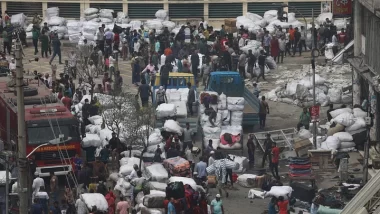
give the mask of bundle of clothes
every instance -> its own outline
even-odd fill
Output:
[[[289,160],[289,176],[293,177],[310,176],[312,172],[311,170],[311,166],[310,159],[307,157],[291,157]]]

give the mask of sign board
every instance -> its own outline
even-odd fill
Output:
[[[333,13],[334,17],[336,16],[340,17],[345,16],[351,16],[352,14],[352,0],[333,0]]]
[[[317,105],[315,106],[310,107],[310,112],[312,122],[313,121],[319,120],[320,112],[320,106]]]

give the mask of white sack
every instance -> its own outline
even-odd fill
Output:
[[[182,134],[182,129],[177,121],[171,120],[166,120],[164,124],[164,130],[168,132],[172,132],[178,134],[180,137]]]
[[[98,135],[96,134],[86,134],[86,137],[82,139],[82,147],[89,147],[94,146],[92,147],[97,147],[101,146],[101,141]]]
[[[254,13],[247,12],[245,16],[247,18],[253,21],[253,22],[258,21],[263,19],[264,18],[259,15]]]
[[[48,20],[48,25],[51,26],[61,26],[66,24],[66,22],[65,18],[61,17],[53,17]]]
[[[346,112],[353,113],[352,109],[350,108],[339,108],[341,109],[337,109],[335,110],[330,112],[330,114],[332,117],[333,118],[334,118],[341,114]]]
[[[340,149],[345,149],[354,147],[357,145],[353,142],[352,141],[348,142],[341,142],[340,147]]]
[[[265,197],[265,195],[266,193],[259,190],[251,189],[250,189],[248,193],[248,198],[250,199],[259,198],[264,199]]]
[[[339,132],[334,134],[333,135],[333,136],[338,138],[341,142],[353,141],[353,139],[352,135],[347,132]]]
[[[33,26],[33,24],[29,24],[25,31],[27,32],[31,32],[33,29],[34,24]]]
[[[27,17],[22,13],[18,13],[20,14],[12,15],[11,18],[11,23],[12,25],[21,26],[23,27],[26,23],[26,19]]]
[[[86,16],[98,13],[99,10],[96,8],[88,8],[84,10],[84,13]]]
[[[168,17],[168,11],[166,10],[161,9],[159,10],[155,13],[155,17],[163,20],[167,18],[165,17]]]
[[[93,19],[98,19],[99,15],[97,14],[91,14],[93,15],[89,15],[84,17],[86,21],[90,21],[99,22],[99,20],[95,20]]]
[[[221,129],[221,133],[219,137],[220,137],[225,133],[229,133],[233,135],[243,134],[242,133],[243,130],[241,125],[237,126],[222,126]]]
[[[293,191],[292,187],[288,186],[273,186],[269,192],[266,192],[265,196],[267,197],[269,196],[273,196],[277,198],[283,195],[284,199],[288,199],[288,196],[291,196],[291,194]]]
[[[174,104],[168,103],[164,103],[160,105],[159,105],[156,110],[156,116],[159,118],[172,117],[176,115],[176,108]]]
[[[245,103],[244,98],[245,97],[227,97],[227,105],[231,104],[232,105],[240,105],[244,106]]]
[[[175,182],[183,182],[184,185],[189,184],[187,185],[191,186],[194,190],[198,188],[197,187],[196,183],[193,178],[181,177],[173,176],[169,178],[168,184]]]
[[[146,26],[150,29],[162,29],[163,27],[163,25],[162,20],[156,19],[152,20],[147,20],[145,23]]]
[[[258,175],[250,174],[241,174],[243,175],[239,175],[237,179],[237,183],[243,187],[248,187],[246,188],[253,187],[254,187],[256,182],[255,181],[255,180],[257,176]]]
[[[325,141],[321,143],[321,149],[330,150],[337,150],[340,146],[340,142],[338,138],[334,136],[329,136]]]
[[[203,133],[205,138],[210,139],[216,139],[220,138],[221,130],[219,127],[210,127],[207,126],[203,127]]]
[[[232,111],[231,114],[231,125],[233,126],[237,126],[242,125],[243,117],[243,111]]]
[[[302,129],[298,132],[298,136],[302,139],[308,139],[312,137],[312,133],[308,130],[304,129]]]
[[[95,116],[92,116],[88,118],[89,122],[91,122],[91,124],[96,125],[100,125],[104,122],[102,122],[103,120],[102,116],[98,115],[93,115]]]
[[[148,139],[148,146],[155,146],[159,144],[163,141],[163,137],[162,137],[160,132],[155,132],[151,134]]]
[[[322,13],[317,17],[316,21],[320,24],[324,24],[322,23],[326,22],[326,18],[329,18],[330,22],[332,20],[333,16],[333,14],[331,13]]]
[[[220,113],[221,117],[222,125],[229,125],[230,123],[231,115],[229,110],[219,110],[218,113]]]
[[[350,126],[354,124],[355,123],[355,119],[352,113],[346,112],[344,112],[333,119],[335,122],[347,127],[348,126]]]
[[[366,124],[364,118],[359,117],[357,118],[356,118],[354,123],[350,126],[346,127],[345,130],[346,132],[350,132],[351,133],[353,131],[360,130],[358,129],[365,128],[366,126]]]
[[[174,22],[170,21],[166,21],[162,22],[162,24],[163,26],[168,28],[169,31],[171,31],[175,28],[176,24]]]
[[[135,30],[136,28],[136,30],[140,29],[140,28],[142,24],[142,22],[138,20],[133,20],[128,24],[131,24],[132,25],[131,30]]]
[[[163,182],[163,183],[167,182],[167,181],[169,177],[168,173],[161,163],[155,163],[151,165],[146,167],[146,172],[148,177],[151,178],[151,181]]]
[[[47,8],[45,12],[46,12],[47,19],[48,18],[50,18],[55,16],[59,16],[59,8],[57,7],[49,7],[51,8]]]
[[[167,184],[166,183],[162,183],[154,181],[150,181],[149,184],[150,190],[166,191]]]
[[[337,88],[330,88],[328,91],[328,95],[331,103],[336,104],[340,103],[342,99],[342,90]]]
[[[130,174],[133,170],[133,165],[135,164],[139,165],[140,163],[140,158],[132,157],[125,157],[120,160],[120,166],[119,173],[123,175],[124,176],[129,176]],[[142,167],[144,164],[144,162],[142,162]]]
[[[227,97],[223,92],[220,96],[219,94],[218,101],[218,110],[223,110],[227,109]]]
[[[247,157],[242,156],[230,155],[232,154],[228,155],[232,158],[235,163],[238,163],[239,167],[238,169],[233,169],[233,172],[240,174],[246,172],[246,171],[248,167],[249,161]]]
[[[80,195],[81,200],[86,204],[88,209],[92,209],[95,205],[96,206],[98,211],[107,211],[108,209],[108,205],[107,201],[103,195],[99,193],[85,193]]]
[[[356,118],[361,117],[363,118],[367,117],[367,112],[366,112],[359,108],[354,108],[353,110],[353,114]]]
[[[111,14],[115,11],[108,9],[101,9],[99,12],[99,16],[103,18],[106,18],[114,20],[113,19],[113,14]]]
[[[126,190],[129,190],[131,187],[131,185],[128,181],[123,178],[119,178],[115,185],[114,190],[118,190],[118,191],[122,192]]]
[[[109,180],[116,182],[120,179],[118,178],[120,178],[118,173],[111,173],[109,176]]]

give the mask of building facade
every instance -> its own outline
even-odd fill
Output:
[[[353,68],[353,104],[360,104],[365,100],[367,100],[370,107],[370,111],[374,116],[374,124],[370,132],[371,141],[375,141],[380,142],[380,64],[380,45],[379,41],[380,29],[380,1],[376,0],[355,0],[354,15],[354,38],[355,42],[354,47],[354,58],[348,59]]]
[[[61,16],[67,18],[80,18],[85,8],[91,7],[112,9],[116,12],[122,11],[127,13],[131,19],[149,19],[154,18],[155,12],[160,9],[164,9],[169,11],[169,17],[174,20],[194,19],[217,20],[217,19],[232,18],[243,15],[248,12],[251,12],[263,15],[265,11],[278,8],[273,3],[277,4],[284,3],[289,4],[289,12],[296,12],[291,8],[296,8],[305,17],[311,17],[311,9],[314,9],[314,14],[318,15],[324,8],[331,7],[331,0],[324,1],[318,0],[289,0],[285,1],[271,0],[195,0],[191,1],[185,0],[26,0],[22,1],[10,0],[2,0],[0,7],[3,15],[6,9],[10,15],[22,12],[28,16],[32,16],[36,13],[40,15],[44,15],[46,9],[50,7],[59,7]]]

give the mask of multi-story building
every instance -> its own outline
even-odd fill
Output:
[[[149,19],[154,18],[155,12],[160,9],[165,9],[169,11],[170,18],[174,20],[183,20],[197,18],[203,18],[210,21],[227,18],[234,18],[243,15],[248,12],[252,12],[262,15],[265,11],[278,8],[274,4],[285,3],[289,4],[289,12],[293,12],[292,8],[296,8],[301,13],[303,17],[311,17],[312,7],[316,15],[320,13],[323,6],[330,5],[332,0],[323,1],[319,0],[287,0],[282,1],[276,0],[191,0],[193,1],[185,0],[26,0],[22,1],[18,0],[2,0],[0,7],[3,15],[6,9],[11,15],[22,12],[28,16],[31,16],[36,13],[43,15],[46,8],[53,7],[59,7],[61,16],[67,18],[80,18],[85,8],[93,7],[113,9],[117,12],[122,11],[127,13],[131,19]]]
[[[380,0],[355,0],[354,15],[354,52],[355,57],[349,60],[353,68],[353,104],[360,104],[365,100],[369,101],[371,113],[374,115],[374,125],[370,130],[371,141],[380,141],[380,104],[377,103],[380,101],[380,55],[380,45],[379,41],[380,29]]]

